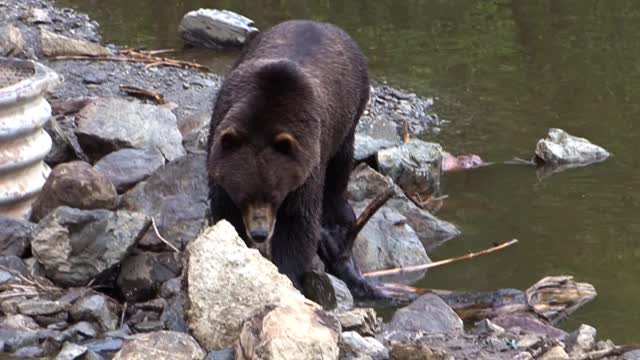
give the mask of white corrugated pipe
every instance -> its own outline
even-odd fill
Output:
[[[0,216],[28,217],[31,204],[42,188],[51,169],[43,161],[52,147],[52,140],[43,128],[51,116],[51,107],[44,97],[45,91],[59,82],[59,76],[47,67],[32,61],[7,58],[0,58]]]

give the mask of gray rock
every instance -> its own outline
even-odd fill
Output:
[[[210,121],[212,114],[209,112],[197,112],[178,120],[178,126],[179,130],[183,136],[183,138],[190,133],[204,129],[208,129]]]
[[[347,331],[349,332],[342,332],[340,344],[341,349],[340,356],[340,360],[384,360],[389,359],[389,350],[382,345],[379,341],[372,337],[362,337],[358,332]]]
[[[17,27],[11,24],[0,26],[0,56],[9,57],[31,57],[32,52],[26,49],[25,44],[21,30]]]
[[[364,272],[415,265],[427,264],[431,262],[423,245],[413,230],[407,223],[407,219],[394,209],[383,207],[372,217],[357,237],[353,251],[360,270]],[[359,206],[353,208],[358,216],[366,206]]]
[[[226,221],[221,221],[209,228],[187,246],[185,275],[186,289],[186,316],[191,332],[207,351],[215,351],[224,349],[232,345],[238,338],[244,322],[266,306],[282,302],[303,302],[304,298],[293,286],[290,280],[284,275],[280,274],[275,265],[260,255],[257,249],[248,249],[243,241],[238,235],[234,227]]]
[[[26,21],[27,21],[32,24],[47,24],[51,23],[51,18],[49,12],[43,9],[37,8],[31,8],[26,19]]]
[[[32,249],[39,262],[44,266],[46,274],[57,283],[70,286],[82,286],[98,275],[103,273],[122,261],[149,225],[149,218],[142,214],[122,210],[114,212],[106,210],[79,210],[66,207],[59,207],[44,218],[35,229],[32,244]]]
[[[167,299],[183,294],[182,289],[182,276],[177,277],[167,281],[161,286],[160,296]]]
[[[65,342],[61,350],[58,354],[55,359],[58,360],[75,360],[86,354],[88,350],[86,347],[75,344],[69,342]]]
[[[26,300],[18,304],[18,310],[21,314],[30,316],[39,315],[50,315],[55,314],[61,312],[65,310],[65,306],[60,302],[42,299],[29,299],[31,300]]]
[[[38,329],[40,330],[19,330],[7,328],[0,328],[0,338],[4,343],[4,352],[16,352],[18,349],[27,347],[36,346],[46,339],[50,339],[54,337],[58,334],[56,331],[46,330]]]
[[[144,333],[153,332],[157,331],[164,330],[164,322],[157,320],[148,320],[150,321],[145,321],[135,324],[134,327],[137,333]]]
[[[582,324],[577,330],[569,334],[569,336],[564,340],[566,352],[572,357],[576,357],[586,352],[589,352],[595,349],[596,345],[596,337],[597,331],[594,327],[584,324]]]
[[[95,321],[100,325],[103,331],[112,331],[116,329],[118,324],[119,318],[116,312],[115,305],[110,303],[106,297],[97,294],[85,297],[77,301],[70,310],[71,317],[76,321]]]
[[[88,161],[89,160],[82,150],[78,142],[74,132],[75,126],[74,117],[70,116],[60,117],[54,116],[45,124],[44,129],[50,136],[52,140],[52,147],[44,160],[49,166],[54,167],[59,164],[76,160]],[[78,100],[76,99],[68,101],[76,106],[87,99],[82,98]],[[54,102],[51,106],[55,106]]]
[[[369,158],[377,155],[378,151],[388,148],[393,147],[397,145],[398,141],[394,141],[385,139],[375,138],[369,135],[356,133],[355,135],[354,150],[354,159],[357,161],[363,161]]]
[[[419,208],[410,200],[404,194],[393,182],[390,178],[379,173],[374,170],[366,164],[361,164],[352,172],[348,188],[349,200],[354,208],[363,208],[367,205],[376,197],[388,189],[393,189],[394,195],[382,209],[388,208],[395,209],[406,218],[406,222],[414,231],[425,247],[427,252],[431,251],[443,243],[460,234],[460,231],[452,224],[437,218],[425,210]]]
[[[113,183],[117,191],[121,193],[129,189],[139,182],[147,178],[158,169],[164,165],[165,161],[163,156],[157,149],[122,149],[109,154],[98,161],[94,166],[97,172],[101,173]]]
[[[355,160],[360,161],[364,160],[376,155],[379,150],[395,146],[400,144],[401,140],[397,130],[397,125],[385,117],[373,117],[370,121],[362,123],[357,129],[354,146],[354,156]]]
[[[348,310],[354,308],[354,299],[347,286],[343,281],[329,274],[322,271],[314,271],[306,274],[303,281],[303,292],[306,297],[322,306],[326,310],[331,310],[335,309]]]
[[[43,356],[45,352],[43,348],[40,346],[27,346],[29,347],[24,347],[17,350],[12,354],[16,358],[25,358],[30,359],[37,358]]]
[[[95,171],[91,165],[82,161],[74,161],[56,166],[51,172],[44,185],[42,190],[33,204],[31,218],[35,221],[39,221],[59,206],[66,206],[78,209],[112,209],[116,207],[117,195],[114,186],[109,179]]]
[[[206,165],[206,155],[202,154],[186,156],[164,166],[145,181],[140,183],[123,195],[121,202],[122,207],[129,210],[142,212],[154,218],[160,234],[178,248],[183,249],[185,245],[196,237],[207,223],[206,216],[209,207],[208,192],[209,194]],[[141,247],[156,250],[166,247],[157,237],[154,230],[150,227],[140,243]]]
[[[343,331],[354,331],[364,336],[373,336],[380,332],[381,328],[382,322],[377,316],[376,311],[372,308],[356,308],[349,311],[338,311],[335,313],[342,327]]]
[[[0,328],[8,328],[18,330],[35,330],[39,329],[39,326],[31,317],[19,314],[13,315],[7,315],[0,323]]]
[[[27,268],[22,260],[16,256],[2,256],[0,259],[0,284],[7,282],[21,282],[17,278],[17,274],[24,276],[26,276],[29,274]]]
[[[78,342],[84,340],[88,338],[95,338],[98,334],[98,329],[92,323],[85,321],[81,321],[67,328],[66,330],[62,332],[57,340],[60,339],[59,343],[60,342],[69,341]]]
[[[536,144],[535,155],[547,165],[553,166],[570,164],[575,165],[585,165],[605,160],[609,157],[609,153],[604,149],[599,146],[593,144],[586,139],[573,136],[560,129],[550,128],[546,139],[542,139]]]
[[[635,350],[633,351],[632,351],[625,353],[622,357],[623,360],[640,360],[640,350]]]
[[[442,171],[442,147],[438,144],[430,143],[415,139],[411,139],[408,143],[403,144],[399,146],[379,151],[377,157],[378,166],[383,174],[387,175],[408,194],[423,194],[427,195],[438,193],[440,189],[440,179]]]
[[[208,142],[209,132],[209,126],[207,125],[203,127],[189,132],[183,136],[183,144],[188,153],[206,153],[207,149],[206,147]]]
[[[7,256],[12,255],[20,257],[25,255],[31,240],[33,228],[34,224],[27,221],[10,217],[0,216],[0,256]]]
[[[68,313],[64,311],[58,312],[53,314],[37,315],[33,315],[36,322],[42,327],[50,328],[50,325],[54,329],[63,329],[67,327]]]
[[[120,338],[113,338],[107,337],[107,338],[89,341],[81,344],[91,351],[98,354],[108,354],[113,353],[118,351],[122,348],[124,341]]]
[[[488,319],[483,319],[475,324],[474,333],[482,336],[497,335],[501,335],[505,333],[505,329],[495,324]]]
[[[159,150],[168,161],[172,161],[187,154],[182,145],[182,136],[178,130],[176,116],[170,111],[158,106],[115,98],[101,98],[84,107],[77,115],[76,120],[77,126],[76,135],[84,151],[95,159],[100,158],[108,153],[125,148],[153,148]]]
[[[221,351],[209,352],[206,357],[205,360],[234,360],[235,358],[235,351],[232,347]]]
[[[185,304],[185,299],[183,294],[179,294],[167,300],[167,305],[162,312],[160,320],[163,322],[165,329],[173,331],[184,332],[188,332],[188,327],[185,318],[184,308]]]
[[[53,33],[42,29],[40,33],[41,39],[41,46],[43,54],[48,57],[61,56],[86,55],[89,56],[107,56],[112,54],[108,49],[103,47],[98,44],[76,39],[69,38],[65,36]]]
[[[242,45],[253,34],[259,31],[254,26],[253,21],[245,17],[230,11],[209,9],[200,9],[188,13],[184,16],[179,26],[178,32],[180,37],[192,45],[212,48],[216,48],[227,45],[234,46]]]
[[[204,358],[206,354],[192,337],[187,334],[169,331],[160,331],[151,333],[135,335],[128,339],[123,345],[121,350],[116,353],[113,359],[118,360],[156,359],[159,360],[200,360]]]
[[[127,258],[122,263],[119,276],[118,275],[117,284],[126,301],[130,303],[142,302],[148,300],[157,296],[162,285],[166,281],[180,275],[182,269],[182,265],[180,257],[177,253],[167,253],[159,254],[155,253],[143,252]]]
[[[395,313],[389,325],[390,330],[422,332],[429,334],[458,334],[463,332],[463,323],[459,316],[437,295],[427,294],[420,297],[408,306],[400,309]]]
[[[284,359],[297,359],[302,360],[309,359],[338,359],[339,353],[338,343],[340,331],[340,325],[336,318],[330,314],[325,312],[316,304],[310,303],[291,302],[286,305],[280,305],[257,314],[244,324],[236,348],[236,358],[243,359],[263,359],[267,360]]]

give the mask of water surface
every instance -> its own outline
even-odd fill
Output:
[[[440,142],[451,152],[475,152],[491,162],[530,156],[537,140],[551,127],[559,127],[603,146],[615,154],[608,162],[539,179],[531,169],[517,166],[497,166],[445,176],[443,186],[450,199],[437,215],[458,225],[465,233],[429,255],[435,260],[487,247],[517,237],[521,243],[501,253],[432,270],[418,286],[475,291],[509,287],[524,289],[546,275],[568,274],[595,285],[600,295],[564,325],[569,330],[584,322],[596,326],[600,335],[621,342],[640,342],[640,219],[640,193],[640,159],[637,147],[640,140],[640,128],[632,126],[640,114],[638,99],[640,88],[640,2],[631,0],[604,1],[588,0],[513,0],[509,1],[437,0],[336,0],[312,1],[290,0],[238,0],[216,1],[192,0],[60,0],[64,4],[88,13],[101,24],[105,41],[114,43],[159,48],[182,46],[175,33],[183,13],[201,7],[226,8],[250,17],[263,29],[284,19],[308,18],[332,22],[346,29],[361,45],[369,59],[374,77],[425,96],[436,97],[436,114],[450,122],[440,134],[428,134],[424,137]],[[229,53],[211,62],[222,68],[235,56]]]

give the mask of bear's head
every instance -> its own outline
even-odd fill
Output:
[[[275,228],[276,216],[286,197],[304,184],[320,161],[321,116],[316,105],[318,101],[312,79],[296,64],[287,60],[249,62],[235,69],[226,81],[229,101],[226,105],[228,109],[215,129],[210,142],[208,165],[210,179],[225,190],[242,214],[247,236],[257,244],[270,240]]]

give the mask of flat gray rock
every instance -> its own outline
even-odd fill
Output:
[[[143,360],[147,359],[166,360],[200,360],[205,358],[206,354],[195,340],[190,335],[171,331],[158,331],[150,333],[134,335],[127,339],[120,350],[113,358],[115,360]]]
[[[536,146],[535,155],[547,165],[555,166],[568,165],[585,165],[606,160],[610,154],[603,148],[592,143],[586,139],[571,135],[560,129],[553,128],[549,129],[547,137],[539,141]]]
[[[244,44],[248,38],[259,30],[253,26],[253,21],[243,16],[227,10],[203,9],[199,9],[188,13],[184,16],[179,26],[178,32],[180,37],[192,45],[197,46],[213,48],[218,48],[222,46],[238,46]]]
[[[158,169],[164,165],[165,160],[162,154],[156,149],[150,148],[148,149],[124,149],[116,151],[107,155],[98,161],[94,166],[97,171],[109,179],[113,184],[118,192],[121,193],[129,189],[139,182],[147,178]]]
[[[85,152],[94,159],[98,159],[111,152],[125,148],[153,148],[159,150],[168,161],[172,161],[187,154],[182,145],[182,137],[178,129],[175,115],[167,109],[154,105],[145,104],[135,101],[129,101],[118,98],[101,98],[84,107],[77,115],[77,124],[76,135],[80,144]]]

